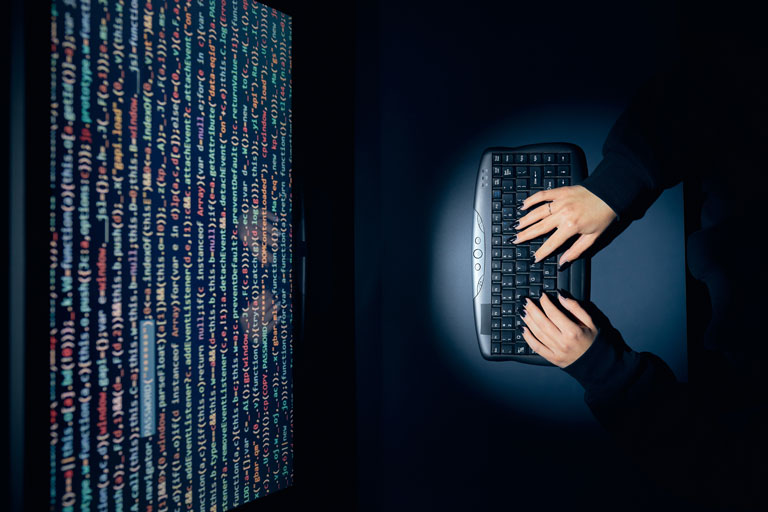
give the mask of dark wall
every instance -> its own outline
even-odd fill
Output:
[[[630,509],[675,503],[618,456],[583,402],[581,387],[561,370],[482,360],[474,333],[469,266],[473,188],[480,154],[485,147],[562,140],[579,144],[586,151],[590,172],[600,160],[600,147],[611,126],[641,83],[680,53],[676,4],[658,1],[626,3],[608,2],[404,2],[396,0],[359,5],[357,24],[355,230],[356,329],[359,496],[359,510],[433,510],[490,509],[553,510],[562,506],[589,505],[591,510]],[[652,351],[665,359],[680,379],[687,379],[682,189],[668,190],[647,213],[593,260],[592,298],[635,349]]]

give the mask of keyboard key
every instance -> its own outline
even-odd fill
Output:
[[[502,317],[507,317],[514,316],[515,314],[515,309],[513,304],[502,304],[501,309],[501,313]]]
[[[529,296],[534,299],[538,299],[541,297],[542,291],[542,287],[540,286],[530,286],[529,289]]]
[[[515,327],[518,328],[522,327],[522,326],[526,325],[521,316],[519,316],[519,315],[515,317]]]
[[[501,154],[499,153],[493,153],[492,156],[492,163],[497,164],[497,163],[501,163]]]
[[[513,220],[515,217],[515,208],[509,207],[511,208],[502,208],[502,220]]]
[[[501,224],[492,224],[492,234],[497,235],[501,234],[501,228],[502,228]]]
[[[519,303],[523,300],[524,300],[524,298],[529,296],[529,289],[527,288],[519,288],[515,289],[515,301]]]
[[[492,179],[492,187],[496,188],[501,186],[501,178],[495,177],[493,178]]]
[[[552,291],[556,289],[557,285],[557,281],[558,280],[554,279],[545,278],[544,281],[543,286],[543,290],[546,291]]]
[[[515,233],[516,231],[514,227],[515,223],[514,221],[506,221],[501,224],[503,234],[504,233]]]
[[[529,154],[529,163],[534,164],[540,164],[541,162],[542,156],[541,154],[533,153],[534,154]]]
[[[505,317],[501,318],[501,328],[504,329],[513,329],[514,327],[514,319],[517,317]]]
[[[565,164],[566,164],[570,163],[570,154],[568,153],[559,153],[558,156],[558,163]]]
[[[501,271],[504,273],[511,273],[515,271],[514,269],[515,263],[516,262],[510,261],[506,261],[502,262],[498,260],[496,260],[497,262],[501,264]]]
[[[547,178],[543,179],[543,185],[544,189],[551,189],[555,188],[555,179],[550,178]]]
[[[497,283],[493,283],[495,284],[492,284],[492,294],[496,294],[501,293],[501,285]]]
[[[557,266],[552,264],[546,264],[544,265],[543,274],[544,278],[556,278],[557,276]],[[546,259],[549,260],[549,258]]]
[[[571,176],[570,175],[570,166],[562,166],[562,165],[557,167],[557,172],[558,176],[565,177]]]
[[[525,200],[529,196],[528,192],[519,192],[519,190],[516,194],[516,198],[518,202],[521,202]]]
[[[502,278],[501,279],[502,274],[499,272],[492,272],[492,282],[501,282]]]
[[[501,331],[501,342],[504,343],[512,343],[514,340],[514,330],[503,330],[505,331]]]
[[[541,261],[535,263],[531,260],[529,267],[530,267],[530,271],[543,271],[543,262]]]
[[[555,177],[556,175],[556,170],[555,166],[544,166],[543,169],[543,175],[545,178],[548,177]]]
[[[555,155],[553,154],[544,154],[543,156],[543,160],[545,164],[548,164],[555,163]]]
[[[502,344],[501,349],[501,351],[502,355],[512,355],[514,346],[513,344]]]
[[[491,321],[492,325],[491,326],[492,330],[497,330],[501,328],[501,320],[497,318],[498,319],[492,319]]]
[[[516,190],[527,190],[529,187],[529,180],[527,179],[521,179],[519,177],[516,181],[515,186]]]
[[[517,259],[527,259],[530,257],[529,252],[529,248],[526,246],[517,246],[515,249],[515,255]]]
[[[570,179],[568,178],[558,178],[557,181],[557,186],[560,187],[565,186],[569,186],[570,184]]]
[[[531,258],[533,258],[536,252],[541,248],[542,244],[542,243],[531,242],[530,245]]]
[[[513,155],[514,161],[516,163],[527,163],[527,154],[523,153],[517,153]]]
[[[517,355],[524,355],[528,352],[526,350],[527,348],[527,344],[523,343],[515,343],[514,346],[514,353]]]
[[[492,307],[492,315],[491,313],[492,318],[501,316],[501,308],[499,307]]]
[[[500,342],[501,338],[501,332],[499,331],[492,331],[491,337],[491,341],[494,342]]]
[[[541,272],[531,272],[529,275],[529,280],[530,284],[534,285],[538,285],[542,284],[543,277]]]
[[[492,176],[495,177],[500,177],[501,175],[501,167],[497,166],[493,166],[492,169]]]
[[[502,237],[502,246],[508,246],[510,247],[514,245],[513,242],[516,237],[516,235],[505,235],[503,236]]]
[[[492,206],[492,211],[497,212],[502,211],[502,205],[501,201],[493,201]]]
[[[510,153],[506,153],[502,154],[502,163],[505,164],[512,164],[513,162],[513,155]]]
[[[500,258],[502,257],[502,253],[500,249],[492,249],[492,258],[495,259]]]
[[[514,276],[514,281],[516,286],[524,286],[528,285],[528,274],[525,274],[519,273]]]
[[[493,189],[492,192],[492,198],[495,199],[501,199],[502,195],[502,190],[500,189]]]
[[[518,177],[528,177],[529,175],[529,171],[528,167],[515,167],[515,176]]]
[[[502,222],[500,213],[493,213],[492,216],[492,222],[495,223],[500,223]]]
[[[528,272],[529,270],[529,262],[524,260],[517,260],[515,263],[515,271],[518,272]]]
[[[501,174],[502,178],[508,178],[513,176],[513,172],[512,167],[503,167],[502,170]]]
[[[499,236],[493,236],[492,239],[492,245],[493,247],[497,247],[501,245],[501,237]]]
[[[491,304],[494,306],[500,306],[502,301],[501,300],[501,296],[499,295],[492,295]]]
[[[519,329],[515,331],[515,336],[514,340],[516,343],[516,347],[518,343],[526,344],[525,340],[522,333],[522,329]]]
[[[530,184],[531,188],[538,188],[542,186],[542,167],[537,167],[532,169],[531,176],[531,180]]]
[[[516,201],[516,199],[515,194],[511,193],[506,193],[508,194],[503,194],[502,199],[502,205],[505,207],[510,206],[514,206]]]
[[[503,274],[500,280],[502,285],[502,288],[508,288],[506,287],[513,288],[515,285],[515,275]]]
[[[500,354],[501,349],[501,345],[498,343],[492,343],[491,346],[492,347],[491,350],[492,354]]]
[[[500,260],[496,260],[492,259],[492,264],[491,262],[492,270],[501,270],[501,266],[502,262]]]
[[[514,289],[504,289],[502,292],[501,297],[503,302],[513,302],[514,300]]]
[[[500,256],[502,260],[513,260],[515,256],[515,250],[511,248],[509,249],[502,249],[501,252],[501,256]]]
[[[515,188],[515,180],[513,179],[503,179],[501,183],[501,190],[504,192],[513,192]]]

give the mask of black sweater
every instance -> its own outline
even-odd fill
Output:
[[[640,91],[613,127],[603,147],[603,160],[582,185],[606,202],[618,215],[617,223],[627,224],[640,218],[665,188],[684,182],[687,241],[689,346],[689,383],[679,383],[667,365],[654,354],[631,351],[615,328],[597,312],[599,332],[590,349],[564,370],[585,388],[585,401],[601,424],[613,435],[617,443],[665,487],[705,506],[741,506],[747,509],[768,509],[768,496],[764,496],[768,438],[764,373],[768,343],[768,318],[766,276],[768,253],[763,249],[768,217],[768,108],[765,57],[755,51],[723,51],[686,60],[652,78]]]

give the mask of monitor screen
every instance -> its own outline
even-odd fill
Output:
[[[50,128],[49,261],[49,351],[32,355],[49,368],[49,501],[51,510],[228,510],[293,484],[293,282],[291,172],[291,17],[254,1],[198,0],[52,0],[50,14]]]

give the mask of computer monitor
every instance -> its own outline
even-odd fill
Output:
[[[338,3],[339,12],[320,4],[235,2],[96,2],[55,0],[43,8],[13,3],[9,132],[3,139],[9,150],[7,238],[13,240],[9,253],[8,348],[7,424],[10,511],[94,507],[104,498],[111,508],[176,507],[195,510],[282,510],[329,502],[348,509],[355,500],[354,331],[352,300],[352,186],[353,10],[351,2]]]

